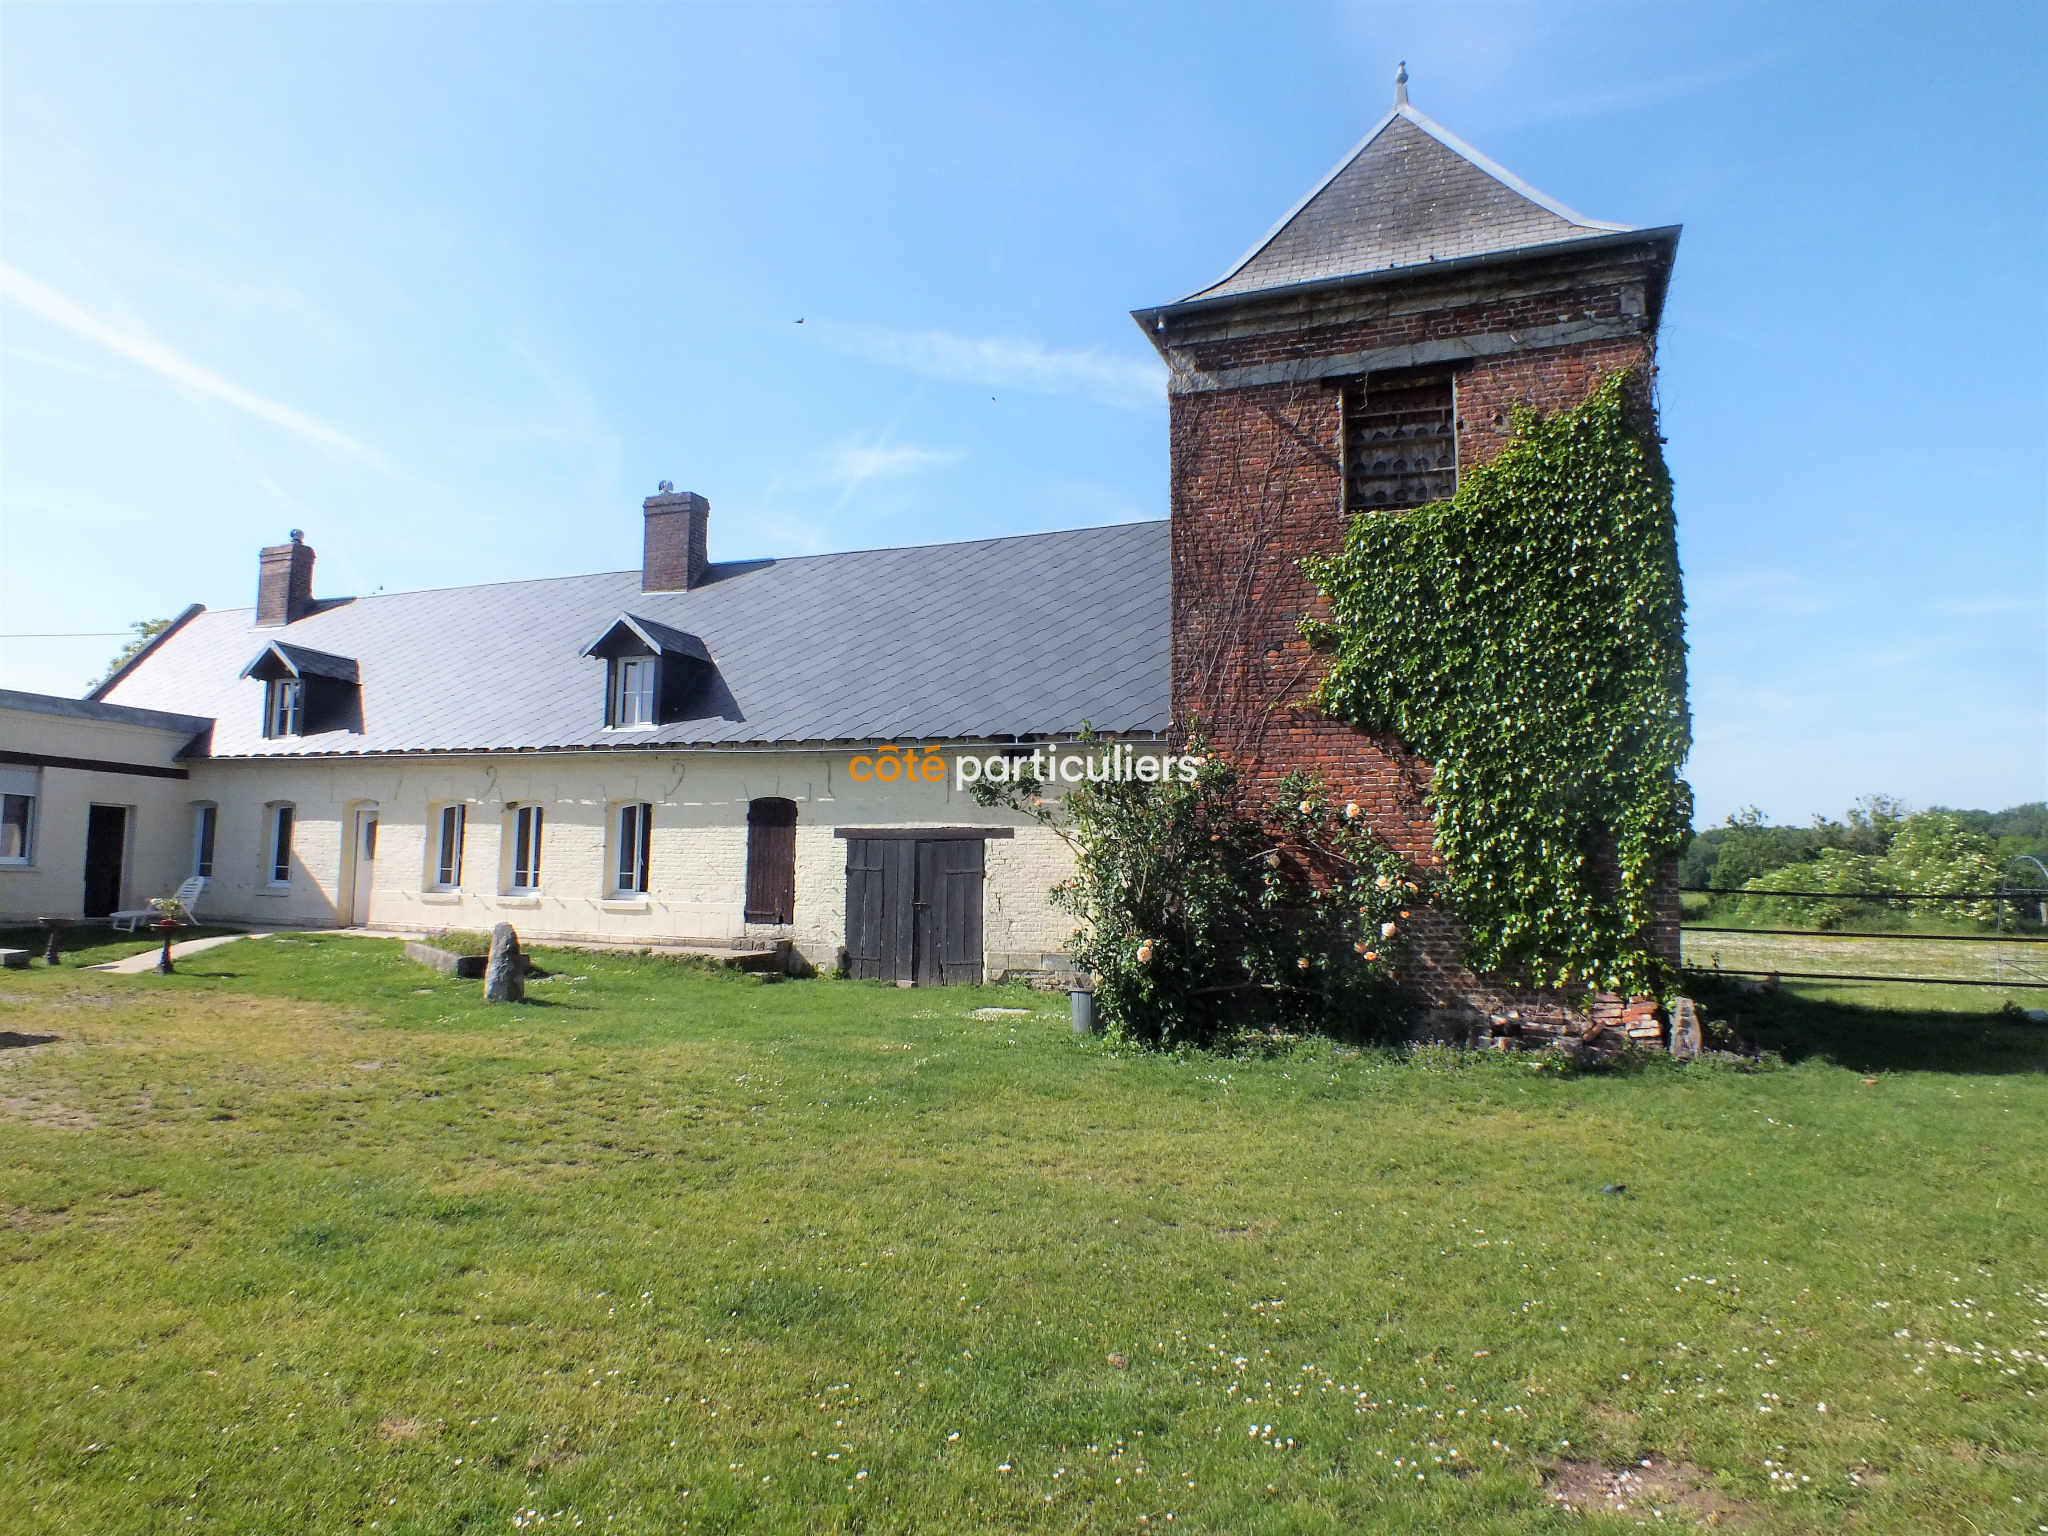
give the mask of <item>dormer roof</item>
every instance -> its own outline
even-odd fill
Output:
[[[1591,220],[1533,187],[1444,129],[1402,99],[1344,158],[1219,280],[1178,302],[1215,299],[1631,232],[1634,226]]]
[[[354,659],[279,641],[271,641],[240,672],[239,677],[267,680],[288,676],[293,678],[320,677],[350,684],[358,684],[360,680],[358,664]]]
[[[712,660],[709,650],[698,636],[629,612],[622,613],[597,637],[581,648],[579,656],[608,656],[646,652],[664,656],[681,656],[707,663]]]

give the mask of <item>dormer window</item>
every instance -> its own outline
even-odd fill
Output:
[[[612,668],[616,680],[611,723],[617,727],[651,726],[658,723],[657,709],[659,660],[652,657],[620,658],[613,662]]]
[[[607,729],[645,729],[691,718],[691,708],[704,697],[704,684],[714,673],[709,652],[699,637],[633,614],[623,614],[581,651],[584,656],[603,659],[606,664],[604,722]]]
[[[300,735],[303,694],[301,681],[296,676],[270,679],[266,684],[265,736],[270,739]]]
[[[263,736],[278,739],[340,731],[360,732],[363,727],[358,665],[355,660],[273,640],[240,674],[264,683]]]

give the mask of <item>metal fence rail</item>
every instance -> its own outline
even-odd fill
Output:
[[[1685,966],[1686,970],[1703,976],[1776,977],[1781,980],[1847,981],[1954,986],[1990,986],[2011,988],[2048,989],[2048,981],[2025,981],[1958,978],[1938,978],[1886,975],[1743,970],[1717,967]]]
[[[2048,944],[2048,936],[2041,937],[1992,934],[1929,934],[1869,931],[1726,927],[1684,924],[1681,931],[1688,933],[1754,934],[1819,938],[1885,939],[1915,942],[1934,942]]]
[[[1790,897],[1847,900],[1943,901],[1984,901],[2039,900],[2048,897],[2048,890],[2010,888],[2001,892],[1979,893],[1831,892],[1792,891],[1705,887],[1681,888],[1679,894],[1702,894],[1759,898]]]
[[[2048,990],[2048,974],[2032,956],[2007,958],[2003,948],[2048,943],[2048,937],[2009,932],[2006,928],[2006,903],[2041,905],[2043,920],[2048,922],[2048,887],[2030,885],[2005,887],[1995,892],[1913,893],[1878,891],[1783,891],[1708,887],[1682,888],[1680,894],[1773,899],[1887,902],[1995,902],[1997,931],[1991,934],[1903,934],[1861,930],[1855,931],[1681,925],[1681,933],[1782,936],[1808,938],[1881,939],[1909,942],[1954,942],[1998,945],[2001,951],[1993,957],[1997,975],[1983,979],[1738,969],[1698,966],[1683,967],[1699,974],[1838,982],[1858,982]]]

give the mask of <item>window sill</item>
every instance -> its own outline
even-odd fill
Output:
[[[425,904],[440,905],[459,905],[462,900],[462,891],[457,890],[429,890],[419,893],[419,900]]]
[[[289,897],[292,893],[292,887],[288,884],[265,884],[257,889],[256,894],[263,897],[280,898]]]
[[[0,862],[0,874],[11,873],[34,872],[38,867],[28,861],[5,860]]]
[[[541,904],[541,898],[537,893],[522,892],[501,896],[498,900],[498,906],[505,908],[538,908]]]
[[[600,899],[598,905],[601,911],[612,913],[643,913],[651,910],[651,902],[643,895],[633,897],[617,897]]]

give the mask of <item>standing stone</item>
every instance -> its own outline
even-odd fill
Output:
[[[484,978],[484,999],[487,1003],[500,1002],[520,1002],[524,1000],[524,963],[516,933],[511,924],[501,922],[493,928],[491,947]]]
[[[1670,1003],[1670,1053],[1675,1060],[1685,1061],[1697,1058],[1702,1050],[1702,1030],[1697,1008],[1691,999],[1679,996]]]

